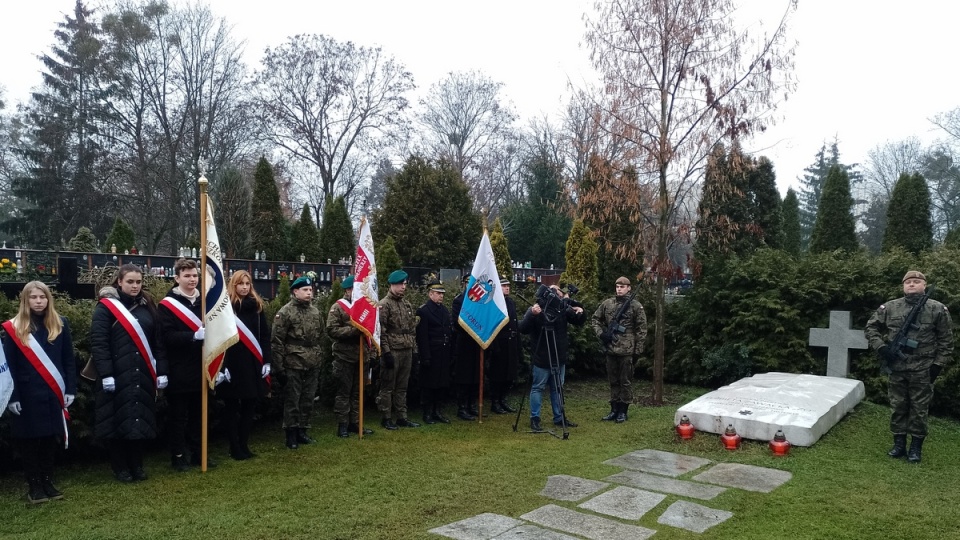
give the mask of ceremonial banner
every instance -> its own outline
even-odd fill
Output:
[[[205,333],[202,349],[203,365],[210,388],[214,388],[216,375],[220,371],[225,351],[239,340],[236,319],[229,298],[224,272],[223,258],[214,222],[214,218],[210,199],[206,197],[206,219],[205,223],[206,235],[206,257],[204,286],[205,290],[205,314],[204,319]]]
[[[13,390],[13,381],[5,355],[1,346],[0,348],[0,415],[2,415],[5,411]]]
[[[358,328],[379,351],[380,347],[380,323],[378,306],[379,298],[378,293],[377,270],[375,261],[373,240],[368,223],[364,217],[361,223],[360,232],[355,260],[354,273],[354,284],[349,312],[352,324]]]
[[[494,339],[500,330],[508,321],[506,304],[500,285],[494,255],[486,231],[484,231],[464,297],[458,321],[460,326],[475,339],[481,348],[485,350]]]

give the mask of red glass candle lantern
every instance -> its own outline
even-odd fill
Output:
[[[735,450],[739,449],[743,438],[738,434],[732,424],[729,424],[721,438],[724,448],[728,450]]]
[[[676,427],[676,430],[681,439],[686,440],[691,439],[694,435],[695,429],[686,415],[683,415],[679,423]]]
[[[770,441],[769,446],[774,455],[779,456],[787,455],[791,445],[786,439],[782,429],[777,431],[774,438]]]

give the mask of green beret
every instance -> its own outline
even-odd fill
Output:
[[[354,277],[353,275],[349,275],[344,278],[341,282],[341,286],[344,290],[353,288],[354,282]]]
[[[305,287],[310,287],[313,283],[311,279],[305,276],[301,276],[292,282],[290,286],[291,291]]]
[[[402,270],[394,270],[388,277],[388,284],[399,284],[404,282],[408,279],[408,274]]]

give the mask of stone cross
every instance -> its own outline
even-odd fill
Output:
[[[862,330],[851,329],[851,313],[847,311],[830,311],[830,317],[829,328],[810,328],[808,344],[811,346],[828,348],[827,376],[844,378],[848,375],[849,367],[849,349],[868,349],[868,343]]]

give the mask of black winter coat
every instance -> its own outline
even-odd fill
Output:
[[[452,322],[449,310],[442,304],[438,304],[432,301],[428,301],[416,311],[419,320],[416,330],[416,340],[420,363],[420,388],[435,389],[449,388],[451,376]]]
[[[453,383],[459,385],[479,385],[480,370],[479,361],[481,349],[478,343],[460,326],[458,321],[464,298],[464,293],[462,292],[454,298],[452,305],[452,323],[454,328],[453,337]]]
[[[558,365],[565,365],[567,361],[569,344],[568,331],[568,324],[582,327],[586,320],[584,311],[578,314],[571,308],[567,308],[563,317],[558,317],[553,323],[553,339],[556,348],[554,352],[548,333],[542,331],[546,320],[544,314],[533,315],[532,308],[528,308],[522,320],[517,324],[521,333],[530,335],[531,356],[533,364],[544,369],[550,369],[549,355],[555,352]]]
[[[91,351],[98,375],[94,433],[95,437],[103,439],[125,439],[129,440],[152,439],[157,436],[156,409],[156,386],[147,364],[149,360],[142,357],[132,338],[107,307],[100,302],[94,310],[90,335]],[[140,295],[133,298],[119,291],[119,300],[139,323],[146,337],[157,362],[157,375],[167,375],[166,359],[159,355],[157,344],[158,325],[156,312],[149,300]],[[116,388],[114,392],[104,392],[102,388],[102,378],[114,377]]]
[[[499,332],[494,340],[488,348],[485,356],[489,359],[489,369],[487,373],[491,382],[500,383],[511,383],[517,378],[519,364],[521,357],[520,338],[518,324],[518,318],[515,301],[508,296],[504,297],[507,309],[508,322]]]
[[[158,345],[161,354],[167,360],[169,369],[169,385],[165,392],[174,393],[200,392],[203,388],[202,383],[202,341],[194,340],[194,331],[172,311],[161,303],[157,309],[159,315],[160,337]],[[180,294],[173,288],[165,297],[183,305],[198,318],[202,320],[200,299],[198,295],[194,304],[190,300]]]
[[[226,350],[225,367],[230,372],[231,380],[222,382],[216,389],[217,396],[226,399],[246,399],[264,397],[268,391],[267,382],[262,376],[262,364],[244,343],[238,342]],[[269,364],[271,356],[271,341],[270,328],[263,312],[257,310],[257,303],[254,298],[248,297],[233,305],[235,315],[252,333],[260,345],[264,361]]]
[[[12,436],[16,438],[37,438],[64,435],[64,421],[61,404],[55,393],[24,355],[10,336],[3,335],[3,348],[14,383],[14,387],[10,402],[20,402],[22,410],[20,415],[6,415],[12,418]],[[41,320],[34,319],[34,330],[32,334],[55,366],[63,380],[66,394],[76,395],[77,372],[72,341],[68,321],[61,316],[62,331],[52,343],[48,342],[48,332]]]

